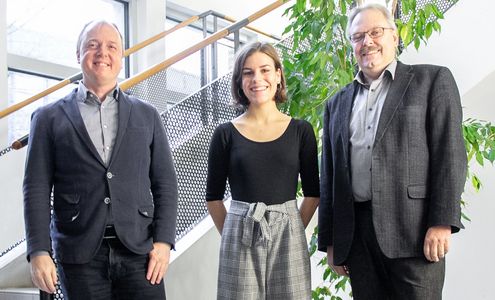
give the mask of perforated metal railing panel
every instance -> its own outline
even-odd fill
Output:
[[[177,230],[177,240],[182,237],[207,215],[205,200],[205,193],[207,169],[207,157],[210,138],[217,125],[230,120],[236,116],[236,111],[228,104],[231,102],[230,83],[231,74],[228,74],[183,100],[161,114],[170,144],[178,178],[179,194]],[[155,105],[157,99],[147,99],[150,93],[138,86],[130,88],[127,92],[139,98],[144,99],[159,108],[159,105]],[[160,72],[146,80],[146,86],[154,90],[159,90],[163,82],[164,75]]]

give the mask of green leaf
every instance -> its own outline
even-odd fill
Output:
[[[413,32],[412,26],[409,25],[411,24],[406,24],[406,25],[402,27],[400,32],[400,36],[403,41],[405,45],[409,45],[412,39],[412,30]]]
[[[443,14],[438,8],[435,4],[431,4],[431,8],[433,12],[433,13],[437,18],[442,19],[444,18],[444,15]]]
[[[472,221],[471,220],[465,213],[461,212],[461,217],[466,220],[468,221]]]
[[[483,165],[483,156],[481,152],[476,152],[476,160],[482,167]]]
[[[414,40],[414,45],[415,49],[419,49],[421,40],[420,39],[417,35]]]
[[[487,160],[488,159],[492,164],[495,160],[495,150],[491,149],[489,152]]]
[[[481,183],[478,177],[474,174],[473,174],[471,178],[472,184],[472,185],[474,188],[477,193],[481,187]]]
[[[425,30],[425,34],[426,38],[430,38],[430,35],[431,37],[433,31],[433,27],[432,23],[428,23],[426,26]]]
[[[434,21],[433,23],[432,21],[433,27],[433,29],[436,31],[440,32],[441,30],[441,25],[437,22],[439,21]]]
[[[300,13],[304,12],[306,7],[306,1],[304,0],[297,0],[295,7],[296,5],[296,11]]]

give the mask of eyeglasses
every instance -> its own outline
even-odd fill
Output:
[[[360,42],[364,39],[366,34],[367,34],[373,39],[383,36],[384,32],[385,29],[393,30],[393,28],[379,27],[375,27],[365,32],[358,32],[350,35],[350,41],[354,43]]]

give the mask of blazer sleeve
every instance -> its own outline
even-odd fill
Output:
[[[427,116],[429,127],[427,131],[430,155],[430,180],[429,184],[430,190],[428,226],[443,225],[451,225],[453,233],[459,231],[463,226],[461,222],[460,201],[466,179],[467,165],[466,151],[462,131],[462,110],[459,92],[451,72],[446,67],[440,67],[432,85],[429,115]]]
[[[318,215],[318,250],[326,252],[328,246],[333,245],[333,162],[331,145],[330,140],[329,126],[330,118],[329,107],[332,100],[326,102],[325,107],[323,125],[322,152],[321,158],[320,179],[320,201]]]
[[[154,204],[153,237],[153,242],[164,242],[170,244],[174,249],[176,230],[177,211],[178,201],[178,188],[177,177],[172,157],[170,148],[163,124],[157,111],[154,109],[154,120],[153,141],[151,147],[151,159],[150,174],[151,190],[153,197]]]
[[[29,142],[26,159],[25,170],[23,185],[24,207],[24,216],[27,246],[27,260],[30,256],[33,252],[43,251],[51,252],[50,228],[50,200],[53,184],[54,162],[54,153],[52,147],[50,128],[49,122],[46,111],[38,110],[32,114]]]

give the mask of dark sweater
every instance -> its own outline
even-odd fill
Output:
[[[212,137],[209,150],[206,201],[220,200],[224,198],[227,178],[231,189],[232,199],[249,203],[262,202],[268,205],[279,204],[296,198],[296,194],[299,174],[301,178],[303,192],[306,197],[319,197],[319,179],[317,157],[317,148],[315,136],[311,125],[303,120],[292,119],[288,127],[280,137],[272,141],[264,142],[258,142],[247,139],[229,122],[219,125],[216,129]]]

